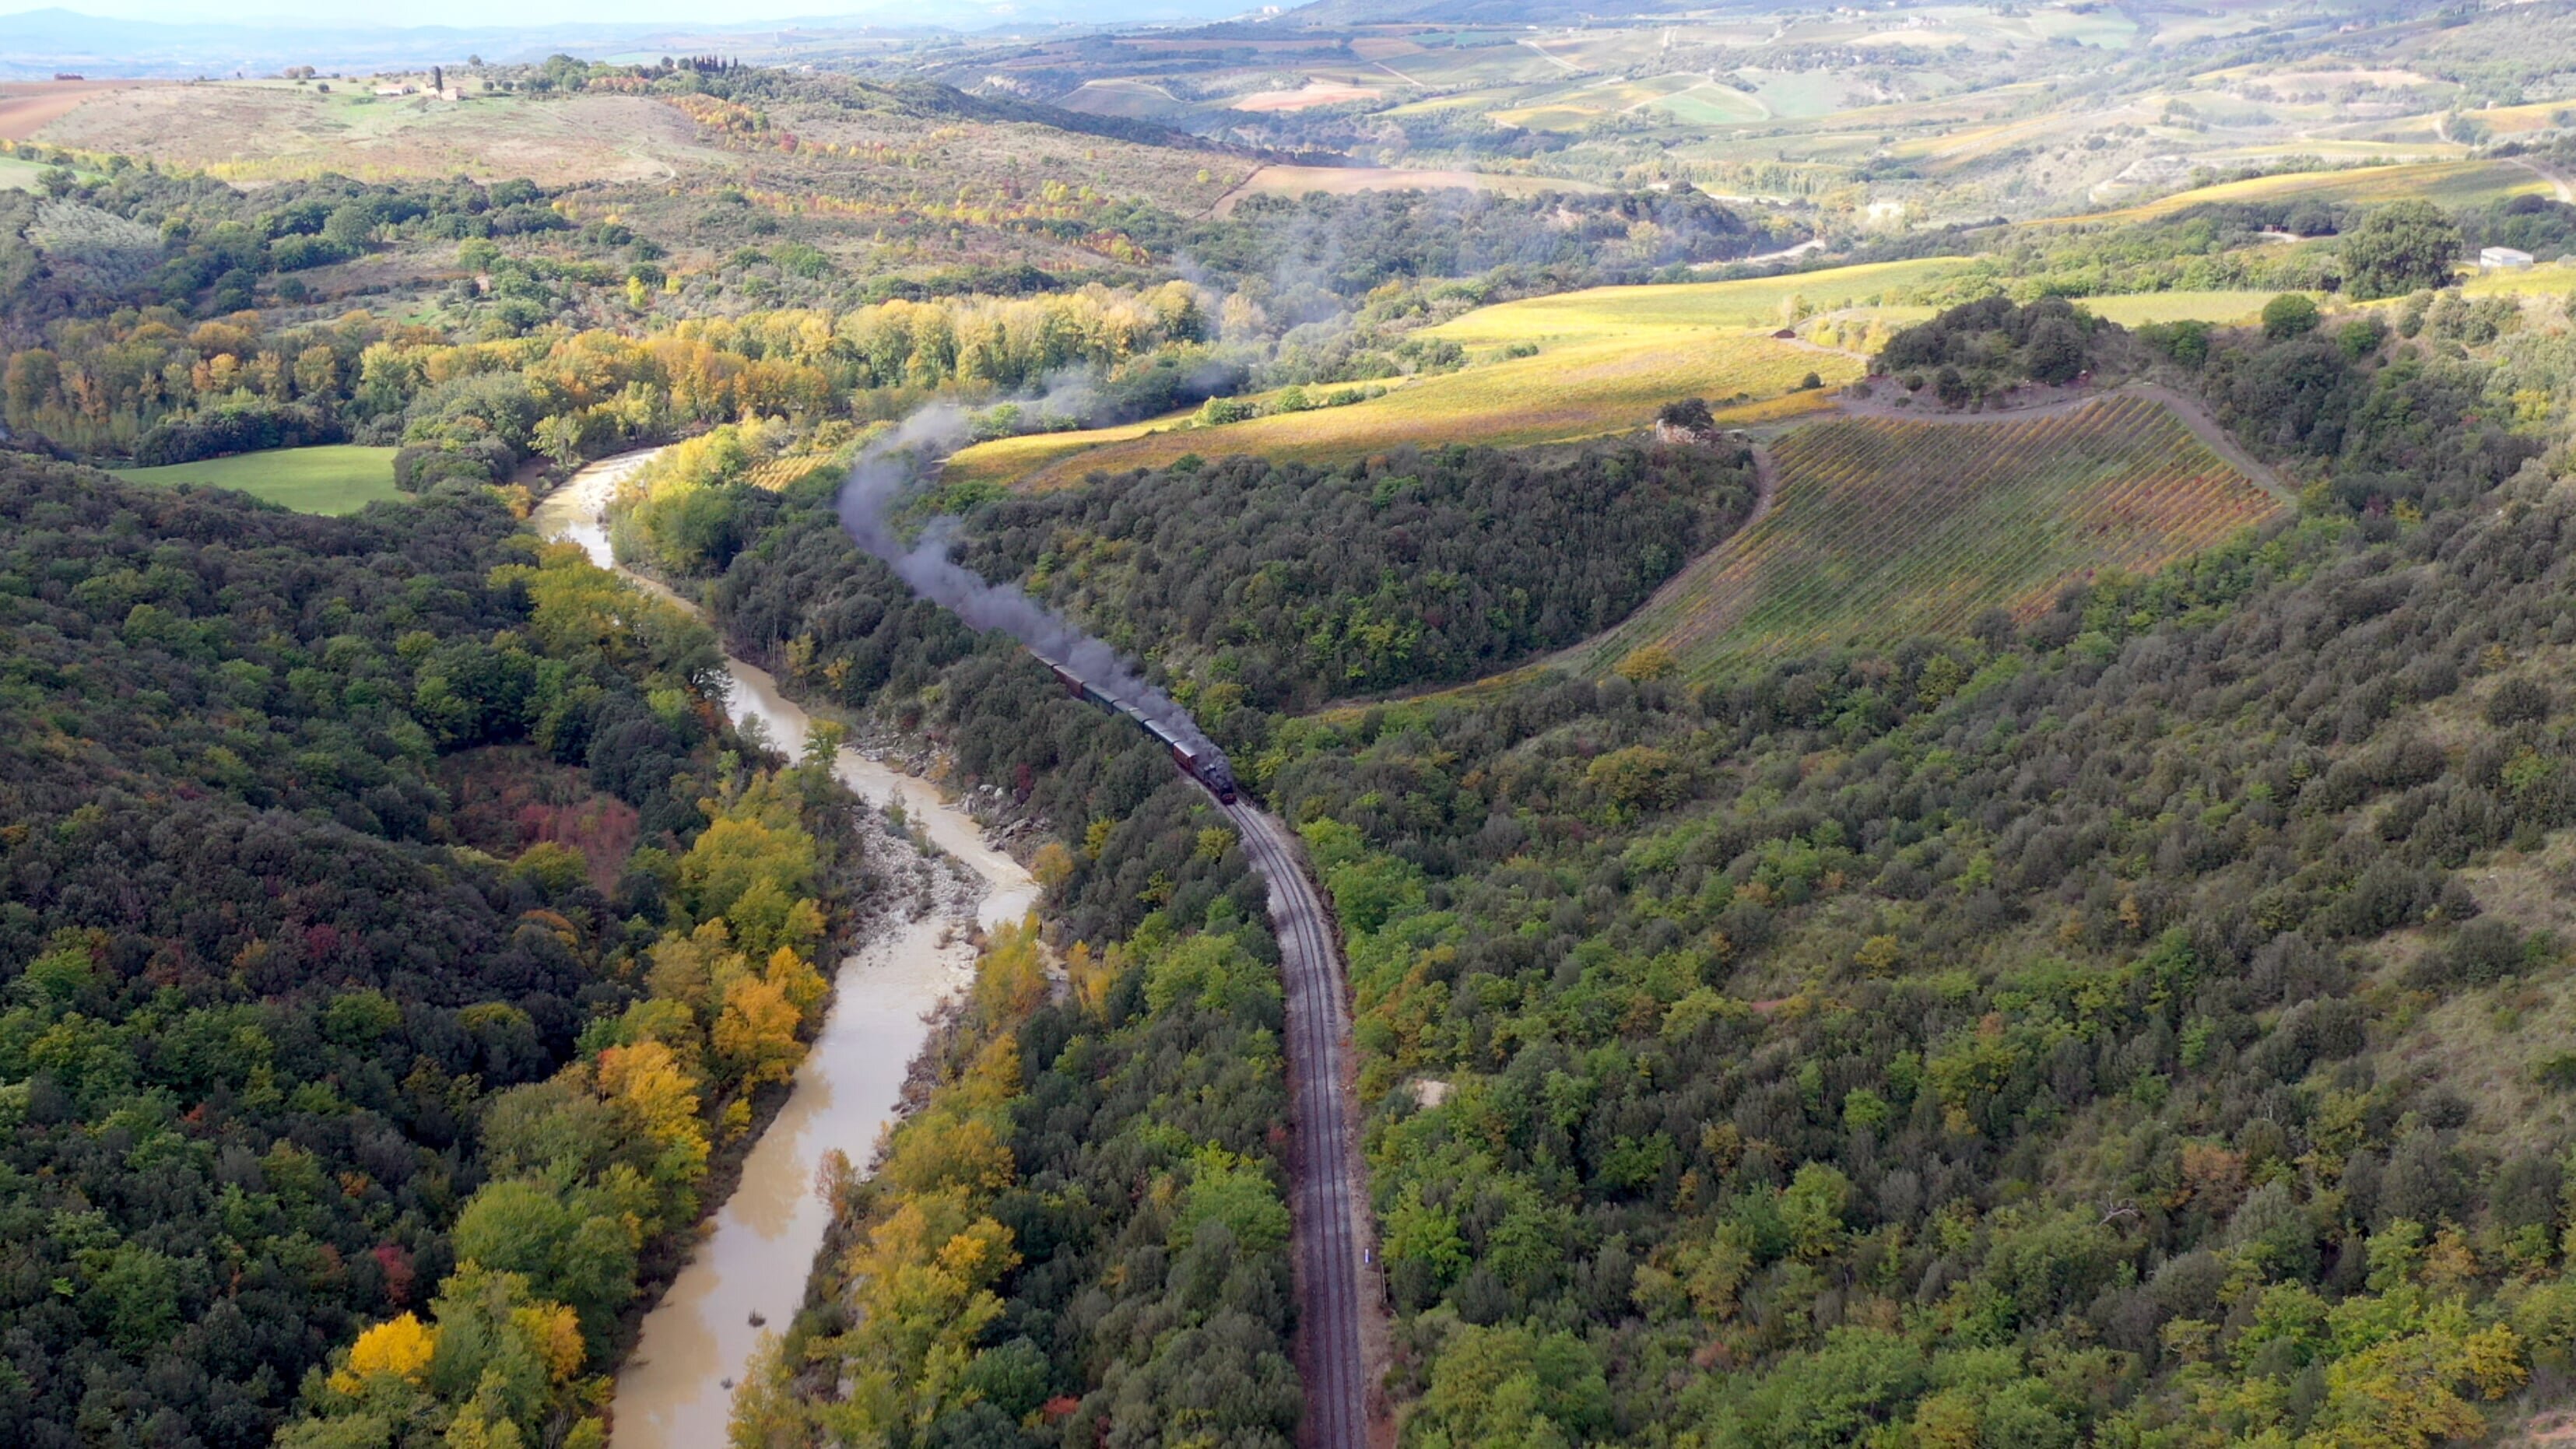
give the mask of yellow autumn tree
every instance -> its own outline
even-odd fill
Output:
[[[809,1413],[782,1350],[780,1337],[773,1331],[763,1329],[733,1397],[728,1426],[728,1443],[731,1449],[801,1449],[813,1441]]]
[[[819,1003],[828,990],[828,984],[820,971],[796,950],[783,945],[769,955],[767,977],[801,1013],[808,1013]]]
[[[648,987],[654,997],[683,1003],[702,1018],[711,1014],[719,998],[718,981],[726,958],[733,954],[728,922],[718,919],[704,922],[688,935],[668,931],[651,949]]]
[[[1055,891],[1069,879],[1076,864],[1073,853],[1060,842],[1051,840],[1040,846],[1032,866],[1032,874],[1042,888],[1050,892]]]
[[[797,822],[797,800],[783,792],[773,776],[759,777],[739,797],[720,805],[717,816],[678,863],[682,897],[701,919],[728,914],[738,899],[764,880],[790,899],[808,894],[817,865],[813,839]]]
[[[952,1188],[911,1197],[875,1225],[847,1262],[860,1308],[858,1327],[832,1345],[843,1359],[850,1389],[844,1403],[828,1411],[833,1429],[843,1438],[862,1443],[886,1435],[899,1424],[921,1429],[954,1399],[983,1332],[1004,1310],[991,1285],[1020,1261],[1008,1228],[977,1211],[968,1189]]]
[[[1087,1010],[1099,1011],[1116,980],[1123,963],[1115,946],[1106,954],[1095,954],[1087,942],[1076,942],[1066,954],[1066,973],[1076,1001]]]
[[[423,1324],[413,1313],[407,1312],[363,1332],[352,1346],[346,1367],[331,1377],[331,1387],[343,1393],[356,1393],[370,1376],[385,1375],[417,1382],[435,1356],[437,1331]]]
[[[647,1040],[630,1046],[604,1048],[597,1061],[596,1078],[601,1096],[624,1112],[642,1134],[657,1145],[654,1177],[665,1182],[693,1185],[704,1173],[710,1146],[699,1114],[698,1080],[683,1069],[668,1044]]]
[[[810,899],[790,896],[778,881],[766,878],[752,882],[734,901],[726,917],[736,941],[747,954],[761,957],[780,947],[809,952],[822,937],[827,926],[818,903]]]
[[[1016,1160],[1009,1146],[991,1124],[978,1116],[960,1116],[944,1103],[925,1111],[897,1137],[881,1171],[884,1178],[906,1194],[929,1194],[955,1189],[995,1193],[1011,1185],[1016,1175]]]
[[[2514,1328],[2504,1323],[2497,1323],[2469,1335],[2463,1341],[2464,1368],[2482,1396],[2490,1400],[2501,1399],[2521,1388],[2531,1376],[2524,1362],[2524,1344]]]
[[[2459,1366],[2437,1334],[2418,1333],[2372,1345],[2329,1364],[2326,1371],[2327,1398],[2300,1444],[2302,1449],[2424,1449],[2447,1440],[2470,1438],[2485,1432],[2485,1419],[2451,1387]]]
[[[747,1086],[789,1080],[806,1053],[796,1034],[802,1017],[775,977],[744,976],[727,987],[723,1007],[710,1036],[716,1059],[731,1081]]]
[[[579,1318],[573,1309],[560,1303],[542,1302],[512,1310],[511,1321],[545,1364],[551,1380],[559,1384],[567,1381],[580,1371],[585,1357]]]
[[[974,992],[976,1005],[984,1021],[1000,1027],[1022,1021],[1044,1001],[1048,986],[1034,915],[1018,923],[997,929],[979,959]]]

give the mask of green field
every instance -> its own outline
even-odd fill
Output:
[[[50,167],[43,163],[23,161],[11,156],[0,156],[0,189],[26,190],[31,191],[38,189],[39,179]]]
[[[2076,298],[2075,306],[2128,328],[2159,322],[2198,321],[2220,324],[2238,324],[2253,321],[2276,293],[2257,291],[2173,291]]]
[[[1661,645],[1689,673],[1706,674],[1738,662],[1858,644],[1885,646],[1914,635],[1961,635],[1989,608],[2026,620],[2045,609],[2063,586],[2110,569],[2143,575],[2274,513],[2278,503],[2201,444],[2160,403],[2115,395],[2069,413],[1983,424],[1842,418],[1798,428],[1774,446],[1778,497],[1763,520],[1699,558],[1624,625],[1568,656],[1577,669],[1604,673],[1638,647]]]
[[[1651,103],[1649,109],[1662,112],[1682,125],[1709,126],[1734,124],[1767,118],[1767,108],[1759,98],[1711,81],[1670,93]]]
[[[322,445],[248,454],[167,466],[120,470],[121,476],[134,481],[161,484],[187,483],[237,490],[300,512],[337,515],[355,512],[371,503],[403,498],[394,485],[392,462],[396,448],[349,445]]]

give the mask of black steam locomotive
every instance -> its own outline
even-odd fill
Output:
[[[1040,654],[1035,656],[1050,669],[1070,695],[1132,720],[1166,747],[1181,770],[1207,788],[1221,802],[1231,805],[1238,800],[1238,786],[1225,755],[1212,744],[1187,741],[1127,700],[1084,681],[1061,662]]]

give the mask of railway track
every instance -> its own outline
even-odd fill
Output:
[[[1246,801],[1222,807],[1236,826],[1251,862],[1268,883],[1268,906],[1282,950],[1288,1066],[1296,1152],[1292,1213],[1301,1306],[1299,1336],[1309,1406],[1303,1441],[1312,1449],[1366,1449],[1372,1438],[1367,1326],[1383,1305],[1368,1247],[1366,1185],[1345,1078],[1351,1030],[1341,962],[1327,915],[1283,824]]]

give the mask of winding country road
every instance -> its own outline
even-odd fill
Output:
[[[1383,1300],[1373,1262],[1366,1176],[1351,1108],[1350,1021],[1343,964],[1324,904],[1300,865],[1299,847],[1281,822],[1247,802],[1223,807],[1240,832],[1248,857],[1269,883],[1268,906],[1281,947],[1285,997],[1288,1082],[1294,1119],[1292,1217],[1300,1301],[1299,1356],[1307,1390],[1308,1412],[1302,1440],[1311,1449],[1366,1449],[1372,1438],[1371,1361],[1383,1353]]]

